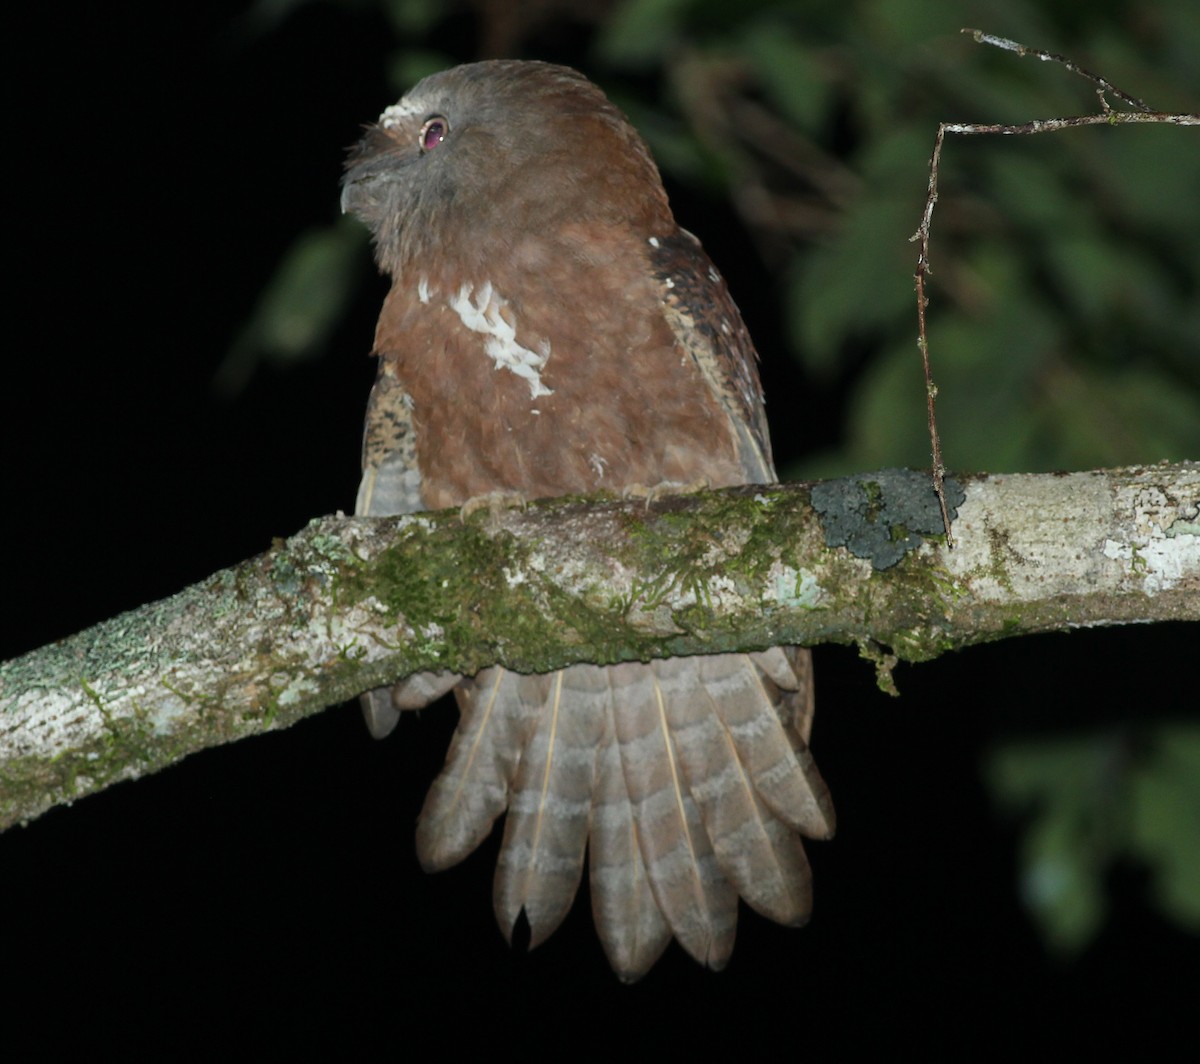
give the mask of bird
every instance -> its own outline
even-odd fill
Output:
[[[341,205],[369,228],[379,269],[392,279],[374,334],[377,375],[368,403],[356,514],[376,516],[590,492],[646,493],[774,482],[775,475],[754,346],[726,284],[695,237],[676,223],[650,150],[624,114],[583,73],[541,61],[489,60],[454,67],[424,78],[369,126],[345,163]],[[427,871],[447,869],[471,853],[505,816],[493,893],[496,918],[508,940],[523,914],[531,948],[546,940],[570,911],[587,866],[594,922],[608,962],[623,982],[643,977],[674,938],[698,963],[720,970],[733,948],[740,899],[779,924],[801,926],[811,912],[811,872],[800,837],[830,838],[835,824],[832,800],[808,748],[813,713],[812,658],[805,648],[779,647],[757,653],[727,653],[605,665],[578,664],[546,675],[523,675],[498,665],[469,676],[426,672],[361,696],[371,734],[385,737],[403,714],[452,690],[461,715],[443,769],[430,788],[415,829],[418,858]]]

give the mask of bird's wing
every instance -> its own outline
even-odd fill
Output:
[[[362,450],[362,474],[355,509],[356,516],[384,516],[416,512],[423,509],[415,446],[415,431],[410,403],[388,359],[382,357],[368,403]],[[449,691],[461,677],[445,671],[416,674],[393,686],[374,689],[363,694],[360,701],[367,727],[375,738],[383,738],[394,729],[403,710],[420,708]]]
[[[726,284],[694,235],[680,228],[672,235],[652,239],[649,250],[652,272],[658,284],[664,315],[681,349],[692,359],[720,407],[725,411],[733,428],[745,483],[769,483],[775,479],[762,390],[757,368],[757,353]]]
[[[412,513],[423,509],[420,472],[417,464],[415,431],[410,400],[396,377],[391,359],[379,358],[376,378],[368,402],[362,449],[362,474],[355,510],[356,515],[376,516]]]

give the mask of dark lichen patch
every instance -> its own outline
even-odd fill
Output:
[[[820,516],[827,547],[844,546],[857,557],[869,559],[876,570],[886,569],[896,564],[909,552],[920,546],[924,538],[944,532],[939,504],[928,474],[912,470],[892,469],[816,484],[811,491],[812,506]],[[955,480],[947,479],[944,483],[948,511],[952,521],[966,494]]]

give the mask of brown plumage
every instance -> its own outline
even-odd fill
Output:
[[[368,409],[358,513],[379,515],[454,506],[496,491],[534,497],[704,481],[714,486],[769,482],[774,476],[754,350],[727,288],[694,237],[677,227],[648,149],[620,112],[582,74],[545,63],[495,61],[459,67],[423,80],[371,128],[348,162],[342,203],[371,227],[381,267],[393,277],[375,335],[380,369]],[[573,903],[587,852],[595,919],[607,955],[620,977],[633,980],[648,970],[673,936],[700,962],[719,969],[732,951],[738,896],[777,922],[802,924],[810,910],[810,873],[797,833],[821,839],[833,834],[832,803],[806,746],[812,719],[811,663],[806,649],[780,648],[758,654],[729,654],[602,667],[582,665],[535,677],[493,667],[468,680],[448,673],[421,675],[363,697],[372,733],[388,734],[402,709],[419,707],[453,687],[462,715],[444,769],[430,790],[417,829],[418,854],[427,869],[445,868],[466,856],[508,812],[493,897],[506,936],[524,910],[535,946],[554,930]]]

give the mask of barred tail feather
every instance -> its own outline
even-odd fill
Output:
[[[417,854],[426,871],[444,870],[466,857],[487,836],[495,820],[506,810],[525,746],[543,708],[545,688],[550,677],[520,675],[500,667],[488,669],[455,690],[461,715],[443,770],[431,787],[417,824]]]
[[[748,657],[748,666],[722,677],[717,675],[730,657],[747,661],[747,655],[724,655],[701,659],[706,684],[721,719],[760,797],[776,816],[807,838],[827,839],[833,836],[836,823],[831,796],[805,743],[811,726],[811,664],[808,650],[797,650],[787,670],[769,653]]]
[[[593,916],[604,951],[614,971],[624,982],[632,982],[644,975],[657,960],[671,940],[671,931],[654,897],[641,852],[638,830],[616,738],[613,704],[610,696],[605,707],[604,731],[597,750],[596,781],[589,837],[589,861]],[[601,669],[605,691],[611,695],[609,670]]]
[[[494,904],[497,918],[507,939],[523,908],[531,931],[530,946],[539,945],[557,928],[571,907],[582,875],[596,771],[597,749],[606,731],[608,700],[603,670],[590,666],[578,666],[549,676],[548,695],[520,762],[510,802],[494,888]]]
[[[703,659],[678,659],[656,664],[665,675],[663,685],[672,735],[689,789],[698,806],[720,868],[751,907],[779,923],[794,925],[805,922],[811,909],[811,879],[801,843],[764,804],[723,723],[714,700],[718,693],[728,702],[737,697],[754,699],[760,690],[752,664],[746,656],[726,655]],[[745,707],[744,715],[765,711],[773,714],[773,707],[757,704]]]
[[[716,969],[723,967],[731,952],[736,925],[737,895],[722,874],[695,803],[682,776],[667,714],[667,694],[659,677],[665,663],[613,666],[615,731],[638,834],[639,845],[653,894],[672,932],[686,950],[701,963]]]

